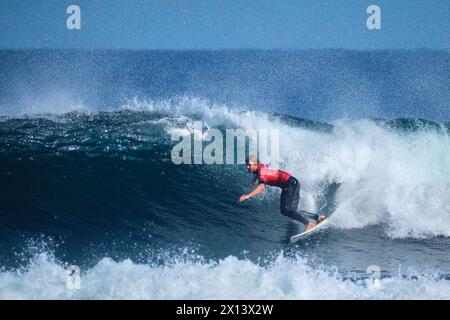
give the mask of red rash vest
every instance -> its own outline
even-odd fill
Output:
[[[288,179],[292,176],[291,174],[285,171],[278,169],[270,169],[267,165],[263,164],[260,164],[257,169],[256,176],[260,183],[265,183],[271,186],[277,186],[275,187],[285,188],[287,184]]]

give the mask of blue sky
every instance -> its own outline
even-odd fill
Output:
[[[340,48],[364,50],[369,49],[393,49],[416,48],[450,49],[450,0],[282,0],[75,0],[0,0],[0,48],[28,48],[165,49],[297,49]],[[382,30],[368,30],[366,26],[366,9],[371,3],[381,7]],[[66,25],[66,9],[71,3],[81,7],[81,30],[67,30]]]

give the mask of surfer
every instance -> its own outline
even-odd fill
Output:
[[[240,197],[239,201],[243,202],[260,193],[265,189],[266,185],[278,187],[282,189],[280,204],[280,210],[282,214],[298,221],[305,225],[305,232],[313,228],[316,224],[306,218],[304,215],[311,216],[319,223],[326,219],[326,217],[322,215],[313,214],[306,211],[297,211],[300,193],[300,182],[288,172],[278,169],[271,169],[265,164],[261,164],[257,156],[253,155],[249,155],[246,159],[246,165],[248,172],[255,174],[255,177],[252,182],[256,187],[253,191]]]

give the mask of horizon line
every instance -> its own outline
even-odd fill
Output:
[[[59,47],[55,48],[47,47],[25,47],[27,48],[0,47],[0,51],[29,51],[33,50],[60,51],[172,51],[177,52],[184,51],[191,52],[200,51],[204,52],[235,51],[344,51],[367,52],[394,51],[438,51],[449,52],[450,48],[436,48],[422,47],[400,48],[376,48],[372,49],[358,48],[69,48]]]

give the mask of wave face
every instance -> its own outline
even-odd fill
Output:
[[[2,72],[23,71],[0,82],[0,218],[0,298],[36,299],[207,298],[317,299],[388,298],[448,298],[450,259],[445,253],[450,241],[450,145],[448,111],[436,107],[449,102],[445,89],[431,98],[429,109],[407,109],[400,98],[397,111],[403,117],[384,121],[386,104],[358,113],[336,101],[345,112],[329,113],[331,103],[317,109],[295,100],[296,109],[280,102],[289,95],[276,96],[273,88],[260,87],[265,74],[273,86],[272,63],[307,68],[322,66],[316,73],[329,74],[331,65],[322,64],[332,58],[355,58],[347,61],[356,73],[367,67],[356,68],[356,62],[384,59],[393,68],[403,69],[408,64],[398,57],[414,56],[428,66],[448,66],[440,59],[446,54],[428,52],[363,54],[335,52],[297,53],[253,53],[268,65],[255,65],[249,53],[167,53],[120,53],[3,52]],[[307,242],[290,245],[287,239],[303,227],[279,214],[279,190],[271,189],[246,204],[237,204],[238,196],[249,191],[251,177],[242,165],[174,165],[171,159],[172,133],[190,132],[194,120],[201,120],[205,129],[278,129],[280,137],[280,166],[298,177],[302,185],[300,207],[312,212],[328,201],[325,214],[334,209],[332,227]],[[65,283],[67,267],[73,264],[81,267],[83,289],[68,291]],[[283,94],[311,84],[311,91],[299,91],[299,95],[314,95],[325,88],[314,87],[311,78],[301,85],[277,80],[287,86]],[[375,289],[371,285],[366,272],[369,265],[379,265],[383,276]],[[438,71],[433,79],[438,87],[448,80]],[[378,75],[379,79],[366,76],[382,88],[388,80]],[[221,94],[212,89],[232,79],[235,85],[223,85]],[[299,77],[285,67],[283,76]],[[73,65],[55,64],[66,61],[73,57]],[[263,109],[256,96],[268,102]],[[407,100],[408,91],[402,86],[403,99]],[[31,90],[19,93],[20,84]],[[248,89],[238,96],[236,87]],[[255,76],[254,82],[239,72]],[[313,105],[318,102],[302,96]]]

